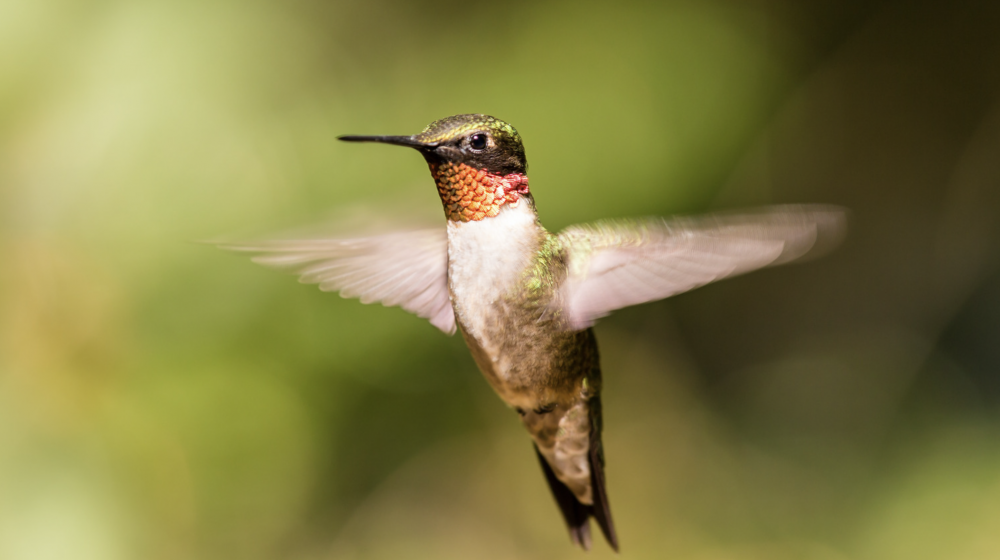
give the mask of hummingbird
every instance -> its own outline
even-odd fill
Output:
[[[572,542],[586,550],[591,546],[590,518],[594,518],[609,545],[617,551],[620,545],[609,507],[602,442],[601,371],[593,324],[613,310],[672,296],[720,279],[817,253],[837,242],[844,228],[845,211],[837,207],[820,205],[776,206],[745,212],[690,218],[620,220],[573,226],[553,235],[540,224],[527,174],[528,168],[522,138],[510,123],[485,114],[462,114],[438,120],[411,136],[339,136],[339,140],[404,146],[417,150],[427,162],[444,210],[446,222],[440,227],[345,238],[295,240],[225,245],[229,249],[258,253],[254,262],[295,271],[303,282],[369,303],[378,302],[414,313],[449,335],[459,329],[481,373],[499,396],[517,414],[530,435],[545,478],[566,523]]]

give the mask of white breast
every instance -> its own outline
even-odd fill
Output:
[[[449,280],[456,316],[464,331],[476,338],[487,351],[492,344],[483,338],[485,325],[495,304],[522,275],[538,248],[538,230],[537,217],[528,200],[523,200],[514,207],[504,205],[497,216],[473,222],[448,222],[449,262]]]

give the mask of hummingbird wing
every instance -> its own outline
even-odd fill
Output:
[[[241,244],[220,244],[221,248],[260,254],[251,259],[258,264],[291,271],[299,275],[300,283],[317,283],[322,291],[334,291],[346,298],[358,298],[365,304],[379,301],[386,306],[398,306],[421,317],[429,319],[432,324],[447,334],[453,334],[457,328],[447,283],[448,258],[446,229],[434,228],[390,233],[349,239],[304,239],[278,240]]]
[[[719,214],[693,218],[652,218],[634,221],[610,221],[568,228],[559,235],[567,254],[567,278],[561,290],[562,312],[572,329],[584,329],[616,309],[673,296],[717,280],[768,266],[786,263],[810,253],[817,254],[836,245],[843,236],[846,212],[841,208],[829,206],[776,206],[739,214]]]

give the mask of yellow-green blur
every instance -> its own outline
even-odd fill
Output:
[[[845,245],[821,260],[765,271],[615,314],[596,325],[602,360],[608,486],[624,558],[691,560],[974,560],[1000,557],[1000,168],[1000,44],[995,3],[804,3],[795,1],[537,2],[528,3],[173,0],[7,0],[0,3],[0,560],[130,560],[577,559],[522,427],[482,380],[462,341],[403,311],[338,298],[200,242],[226,236],[245,239],[306,224],[384,219],[388,207],[443,223],[438,196],[419,152],[337,142],[341,134],[407,134],[444,115],[484,112],[515,124],[531,156],[531,192],[544,224],[553,231],[596,219],[679,214],[778,203],[832,203],[853,211]],[[590,559],[616,557],[601,542]]]

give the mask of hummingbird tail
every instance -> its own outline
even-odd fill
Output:
[[[599,432],[592,431],[589,453],[589,459],[592,482],[594,504],[590,506],[592,514],[596,520],[610,546],[618,553],[619,545],[615,528],[611,516],[610,508],[606,490],[604,472],[604,463]]]
[[[593,505],[582,504],[567,486],[557,478],[552,468],[536,446],[535,450],[552,493],[563,515],[569,530],[571,541],[585,550],[589,550],[591,545],[591,536],[589,518],[593,515],[612,549],[618,552],[619,548],[616,532],[611,517],[604,480],[603,461],[601,456],[599,439],[592,437],[589,458],[594,501]]]
[[[536,453],[552,493],[563,515],[569,530],[571,541],[585,550],[589,550],[591,545],[591,537],[589,519],[592,507],[579,502],[571,490],[557,478],[551,467],[535,445]]]

